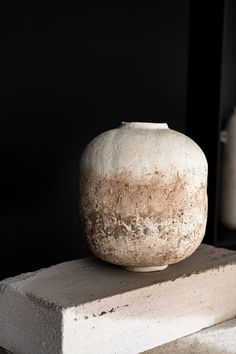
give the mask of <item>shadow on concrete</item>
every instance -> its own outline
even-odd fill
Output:
[[[141,354],[197,354],[201,353],[208,354],[235,354],[236,352],[231,350],[232,349],[227,350],[225,347],[223,348],[216,344],[218,343],[213,344],[211,343],[203,343],[197,340],[191,341],[191,342],[186,339],[180,339],[160,346],[144,352]]]
[[[0,354],[14,354],[6,350],[1,347],[0,348]]]

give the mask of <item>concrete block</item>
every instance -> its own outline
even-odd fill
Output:
[[[236,354],[236,318],[233,319],[226,321],[220,324],[213,326],[177,340],[160,346],[150,350],[143,352],[143,354],[197,354],[201,353],[206,354]]]
[[[0,283],[0,345],[16,354],[47,354],[108,353],[138,353],[177,339],[236,316],[236,252],[205,245],[201,245],[191,257],[160,272],[146,273],[137,273],[129,272],[118,267],[104,263],[93,257],[59,264],[46,269],[5,280]]]

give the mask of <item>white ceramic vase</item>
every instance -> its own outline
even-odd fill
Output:
[[[104,133],[95,138],[85,149],[80,162],[79,195],[79,203],[82,228],[92,252],[101,259],[133,271],[151,271],[164,269],[170,264],[178,262],[191,255],[200,244],[204,236],[207,218],[207,162],[204,154],[197,144],[185,135],[170,129],[165,123],[147,123],[133,122],[123,124],[119,127]]]
[[[233,113],[230,118],[226,126],[225,131],[221,132],[221,142],[224,144],[222,148],[221,173],[221,182],[220,215],[220,219],[223,224],[227,227],[231,229],[236,229],[236,107]]]

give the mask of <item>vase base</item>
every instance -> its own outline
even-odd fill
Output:
[[[123,269],[134,272],[151,272],[160,271],[165,269],[169,266],[168,265],[164,265],[162,266],[156,266],[144,267],[122,266]]]

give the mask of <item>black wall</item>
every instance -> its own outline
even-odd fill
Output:
[[[54,263],[87,255],[88,251],[79,231],[77,209],[77,180],[79,155],[86,144],[95,136],[101,132],[118,126],[121,121],[144,121],[167,122],[171,128],[185,132],[186,115],[189,21],[190,6],[188,0],[180,1],[162,0],[156,2],[156,7],[108,8],[71,8],[66,2],[62,8],[38,7],[27,5],[1,5],[1,19],[3,39],[1,45],[2,58],[4,62],[1,81],[0,130],[1,147],[0,152],[1,169],[0,178],[1,209],[0,222],[0,278],[46,266]]]

